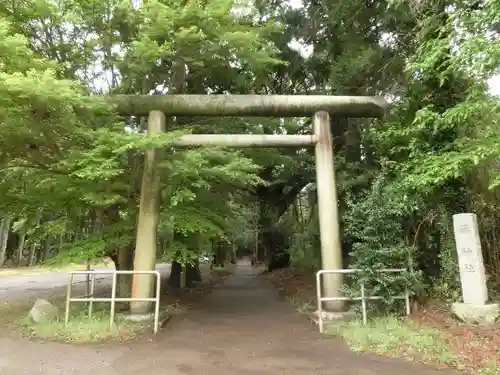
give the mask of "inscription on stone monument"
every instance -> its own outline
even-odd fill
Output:
[[[462,247],[460,250],[461,253],[465,253],[468,254],[472,253],[473,249],[472,251],[472,248],[468,247]]]
[[[458,257],[463,301],[467,304],[483,305],[488,301],[488,296],[486,282],[486,277],[476,215],[471,213],[462,213],[453,216],[454,232]]]

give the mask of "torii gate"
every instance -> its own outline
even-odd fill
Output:
[[[315,147],[316,171],[322,264],[323,269],[343,269],[341,247],[331,129],[329,116],[341,117],[370,118],[383,117],[388,104],[382,97],[363,97],[312,95],[177,95],[154,96],[139,95],[118,95],[109,98],[121,115],[148,116],[148,135],[154,135],[165,132],[165,114],[169,116],[241,116],[294,117],[313,116],[313,135],[256,135],[242,134],[184,135],[174,141],[174,145],[180,147],[194,146],[257,147]],[[134,270],[154,270],[156,263],[156,243],[158,219],[159,177],[151,166],[150,170],[145,170],[141,194],[134,260]],[[154,279],[134,274],[132,286],[132,298],[145,298],[152,297]],[[326,275],[323,285],[325,297],[342,297],[343,274]],[[131,312],[137,314],[148,312],[151,307],[150,302],[131,302]],[[153,164],[160,156],[161,150],[152,150],[146,153],[146,169],[148,168],[148,161]],[[327,304],[330,310],[342,311],[344,305],[341,300]],[[155,196],[153,208],[150,198]],[[149,244],[141,249],[144,243]]]

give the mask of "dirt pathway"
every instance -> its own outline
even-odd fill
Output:
[[[243,265],[220,286],[194,309],[184,316],[172,320],[165,330],[152,339],[134,343],[97,346],[72,346],[49,343],[29,343],[0,338],[0,375],[40,374],[53,375],[129,375],[133,374],[164,375],[299,375],[320,374],[343,375],[427,375],[441,373],[445,375],[458,374],[452,371],[438,371],[425,366],[368,355],[362,355],[351,352],[339,339],[320,336],[312,325],[285,303],[280,301],[276,292],[268,282],[255,274],[251,267]]]

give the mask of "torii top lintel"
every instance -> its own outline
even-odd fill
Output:
[[[161,96],[139,95],[117,95],[110,98],[111,102],[115,105],[118,112],[123,115],[145,116],[151,111],[156,110],[164,112],[168,116],[255,116],[268,117],[290,117],[311,116],[317,112],[324,111],[336,117],[367,118],[373,118],[382,117],[386,111],[388,104],[382,97],[358,96],[301,95],[165,95]]]

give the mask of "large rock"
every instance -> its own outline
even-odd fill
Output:
[[[336,312],[332,312],[323,310],[322,313],[322,317],[325,324],[350,321],[356,319],[356,315],[355,311]],[[319,311],[317,310],[310,314],[310,317],[315,324],[319,326]]]
[[[59,316],[59,309],[48,301],[43,299],[37,299],[34,304],[29,313],[30,318],[36,323],[40,323],[57,320]]]
[[[487,304],[479,305],[463,303],[452,303],[452,311],[455,316],[464,322],[470,324],[487,325],[493,325],[500,314],[500,306],[497,304]]]

